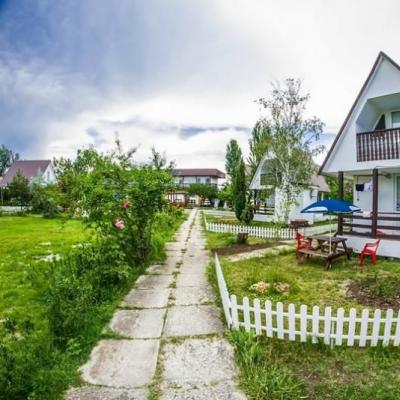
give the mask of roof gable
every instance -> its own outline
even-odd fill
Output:
[[[11,182],[18,171],[20,171],[25,178],[30,179],[36,176],[40,173],[44,173],[48,167],[51,163],[51,160],[18,160],[13,163],[7,171],[1,181],[1,186],[5,187]]]
[[[380,95],[373,92],[378,89],[373,87],[374,81],[376,77],[377,77],[382,65],[386,64],[391,66],[394,71],[398,74],[400,80],[400,65],[398,64],[391,58],[385,53],[382,50],[378,55],[368,76],[357,96],[338,133],[335,138],[333,143],[330,148],[320,168],[318,173],[320,174],[324,173],[324,170],[328,162],[332,157],[334,153],[337,149],[339,143],[342,136],[359,105],[365,94],[370,91],[372,97]]]

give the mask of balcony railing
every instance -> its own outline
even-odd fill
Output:
[[[357,133],[357,162],[381,160],[400,159],[400,128],[393,128],[391,129],[379,130],[368,132]]]
[[[394,212],[379,212],[377,218],[377,227],[376,234],[373,233],[373,213],[367,216],[357,213],[343,216],[343,220],[344,234],[347,233],[358,236],[373,237],[385,239],[400,240],[400,213]]]

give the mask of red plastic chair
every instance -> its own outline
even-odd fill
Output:
[[[363,266],[365,258],[368,254],[371,258],[372,264],[376,265],[377,261],[377,251],[381,240],[380,239],[375,242],[371,243],[366,243],[363,249],[360,254],[360,266]]]
[[[304,238],[305,237],[298,232],[297,232],[295,237],[296,243],[297,241],[296,248],[296,255],[298,258],[299,254],[299,250],[302,249],[310,249],[311,247],[311,242],[308,240]]]

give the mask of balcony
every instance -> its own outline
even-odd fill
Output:
[[[400,213],[396,212],[378,212],[377,218],[374,218],[374,214],[367,216],[357,213],[342,216],[343,235],[347,233],[356,236],[361,236],[365,237],[396,240],[400,240]]]
[[[367,132],[357,133],[356,145],[357,147],[357,162],[384,160],[400,159],[400,128],[391,128],[393,129],[378,130]]]

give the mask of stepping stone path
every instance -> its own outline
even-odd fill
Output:
[[[209,263],[209,258],[200,224],[200,216],[198,210],[192,210],[188,218],[181,226],[175,236],[175,241],[166,245],[167,258],[164,264],[151,265],[144,275],[137,280],[134,287],[121,304],[109,324],[110,329],[120,338],[101,340],[93,350],[89,360],[80,370],[86,386],[70,389],[66,395],[66,400],[204,400],[245,400],[246,398],[236,387],[234,381],[238,371],[234,363],[233,348],[223,336],[224,326],[221,320],[221,312],[215,303],[215,296],[208,282],[206,270]]]

